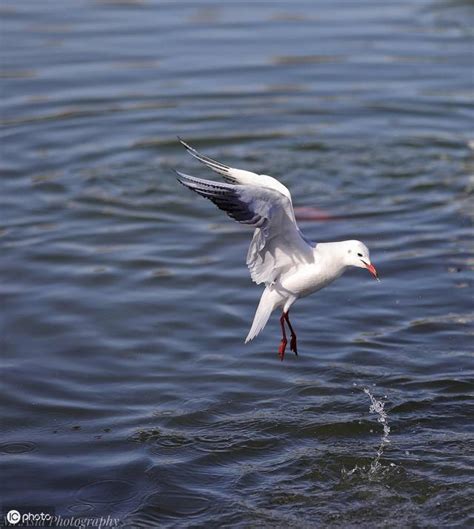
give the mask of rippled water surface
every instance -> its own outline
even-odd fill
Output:
[[[468,0],[232,2],[2,0],[1,4],[2,128],[0,260],[1,273],[2,437],[0,448],[2,504],[11,507],[50,506],[63,516],[115,516],[126,527],[336,527],[473,527],[472,361],[473,179],[473,48],[474,4]],[[363,270],[353,270],[323,292],[298,302],[293,311],[301,355],[278,362],[279,329],[276,314],[257,341],[243,345],[260,293],[244,267],[250,232],[176,183],[171,168],[202,176],[209,174],[175,141],[178,134],[212,157],[232,165],[274,175],[290,187],[304,234],[317,241],[359,238],[368,244],[383,281],[377,284]]]

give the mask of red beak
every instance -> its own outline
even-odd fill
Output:
[[[378,274],[375,267],[371,264],[368,264],[364,262],[365,265],[368,270],[373,276],[376,280],[379,280],[378,275]]]

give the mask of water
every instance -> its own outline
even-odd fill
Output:
[[[384,408],[386,404],[381,400],[377,400],[367,387],[362,390],[370,399],[369,413],[377,414],[377,422],[381,423],[383,427],[383,434],[381,438],[380,443],[375,456],[368,467],[363,467],[361,468],[357,465],[349,471],[344,468],[342,470],[343,477],[348,477],[352,475],[356,472],[360,472],[366,475],[370,479],[379,479],[384,476],[387,471],[396,466],[392,461],[389,466],[383,467],[380,461],[383,455],[385,447],[390,441],[389,437],[390,433],[389,418],[387,413]],[[405,452],[407,456],[409,453]]]
[[[32,506],[50,506],[61,516],[115,516],[124,527],[473,527],[472,477],[473,328],[472,282],[473,98],[472,57],[474,6],[469,1],[332,2],[202,2],[2,0],[2,61],[1,296],[2,403],[1,479],[2,505],[24,510]],[[260,292],[250,281],[244,262],[250,233],[175,182],[172,167],[200,176],[209,174],[176,143],[178,134],[218,161],[278,176],[291,190],[302,219],[301,228],[308,237],[321,241],[360,238],[368,244],[382,281],[376,284],[364,270],[352,270],[326,290],[295,304],[292,320],[299,335],[299,356],[278,361],[279,326],[275,315],[261,336],[250,345],[243,345]],[[382,430],[363,388],[382,401],[389,418],[390,441],[380,449]],[[349,470],[370,469],[380,450],[375,473]]]

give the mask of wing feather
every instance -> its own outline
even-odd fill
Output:
[[[223,176],[225,181],[232,184],[251,185],[273,189],[278,191],[287,197],[291,204],[291,195],[288,189],[280,182],[271,176],[260,174],[245,170],[233,168],[206,156],[200,153],[183,140],[178,137],[179,142],[187,149],[189,154],[217,173]]]
[[[283,272],[300,263],[308,263],[313,262],[314,256],[311,245],[304,239],[295,222],[293,208],[290,199],[279,191],[265,186],[235,184],[216,182],[195,177],[177,171],[179,182],[185,186],[211,201],[219,208],[224,211],[232,218],[241,223],[254,227],[255,231],[247,256],[247,263],[252,279],[257,283],[272,283]]]
[[[200,153],[195,149],[188,144],[182,139],[179,136],[178,139],[182,145],[186,148],[189,154],[210,168],[214,171],[222,175],[227,182],[234,183],[239,183],[236,177],[232,175],[232,168],[229,167]]]

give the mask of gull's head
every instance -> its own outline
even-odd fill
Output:
[[[365,244],[360,241],[354,240],[344,241],[344,261],[346,266],[352,266],[362,268],[366,268],[373,276],[378,281],[378,275],[376,269],[371,263],[369,250]]]

